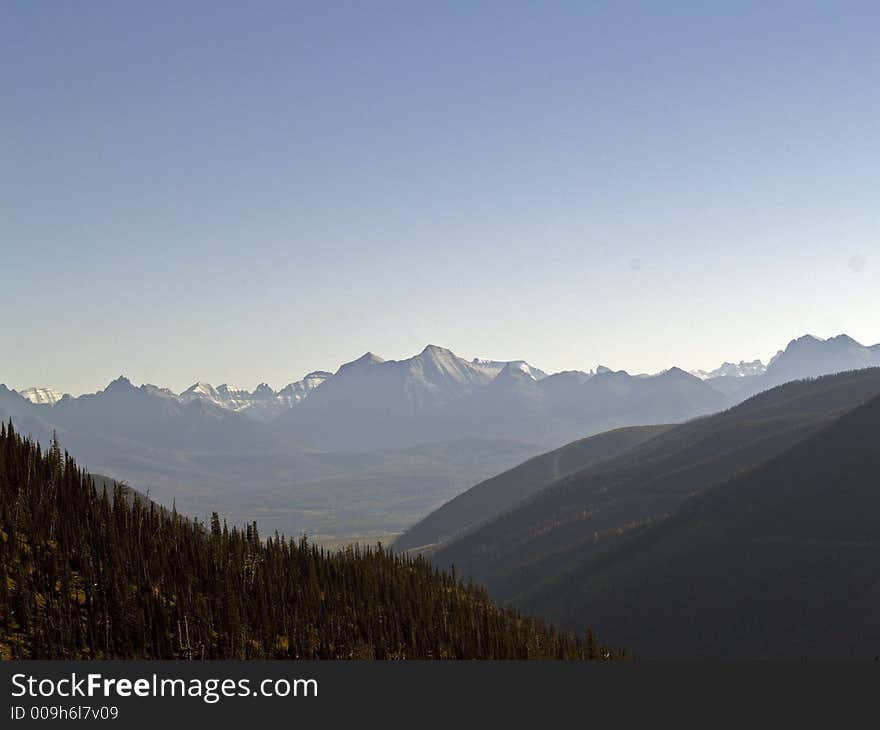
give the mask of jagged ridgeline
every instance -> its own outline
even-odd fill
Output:
[[[16,433],[11,422],[0,427],[0,650],[2,658],[172,658],[195,659],[242,658],[453,658],[508,659],[531,658],[580,659],[618,656],[597,646],[590,633],[581,639],[493,605],[482,589],[467,586],[423,561],[375,549],[355,548],[335,554],[276,535],[263,541],[253,524],[245,530],[229,529],[215,515],[209,526],[181,516],[116,485],[113,492],[95,486],[95,480],[54,444],[46,451]]]

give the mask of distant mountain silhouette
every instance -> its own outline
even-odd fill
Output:
[[[877,352],[860,344],[847,335],[843,334],[824,340],[808,335],[794,340],[768,364],[767,375],[768,381],[779,383],[801,378],[880,365],[876,357]]]
[[[36,412],[61,432],[69,441],[92,440],[104,437],[112,441],[130,441],[150,446],[189,450],[253,447],[264,443],[264,431],[240,416],[208,401],[199,399],[182,403],[151,386],[135,387],[127,378],[120,376],[99,393],[73,398],[66,396],[53,405],[33,406]]]
[[[369,353],[343,367],[299,406],[282,415],[277,424],[290,440],[318,448],[366,449],[405,446],[459,437],[511,438],[550,446],[619,426],[678,421],[717,410],[728,403],[725,397],[700,379],[675,367],[656,376],[634,377],[622,371],[591,373],[571,372],[536,378],[532,368],[516,361],[499,368],[461,359],[449,350],[430,345],[416,357],[400,361],[385,361]]]
[[[880,366],[880,345],[869,347],[860,344],[850,337],[842,334],[825,340],[808,335],[793,340],[773,357],[763,373],[731,377],[729,373],[716,377],[710,377],[705,382],[735,401],[740,400],[777,385],[794,380],[859,369]]]

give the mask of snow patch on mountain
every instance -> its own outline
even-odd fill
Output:
[[[290,384],[283,388],[277,395],[280,401],[289,407],[297,404],[307,397],[310,393],[321,385],[326,381],[333,377],[332,373],[321,371],[315,371],[308,374],[301,380]]]
[[[18,391],[18,394],[35,404],[42,405],[46,404],[53,405],[63,397],[62,393],[56,389],[48,387],[33,387]]]
[[[544,379],[549,375],[546,372],[529,364],[523,360],[503,361],[479,358],[474,358],[470,363],[494,372],[496,375],[506,368],[511,367],[517,368],[537,381]]]
[[[197,399],[206,400],[221,405],[223,401],[221,399],[218,390],[208,383],[197,382],[178,396],[178,400],[182,403],[187,403]]]
[[[169,399],[176,400],[178,396],[170,389],[161,387],[151,384],[145,384],[140,387],[141,390],[150,395]]]
[[[198,382],[176,397],[180,403],[185,404],[196,400],[210,403],[226,410],[243,413],[259,420],[269,421],[283,411],[296,405],[306,398],[309,394],[333,375],[322,371],[314,371],[301,380],[289,384],[276,393],[267,383],[261,383],[251,392],[244,388],[230,384],[222,384],[216,387],[208,383]]]
[[[760,358],[749,362],[743,360],[738,363],[725,362],[717,368],[711,371],[699,370],[690,371],[691,374],[703,380],[707,380],[720,377],[735,377],[737,378],[763,374],[767,370]]]

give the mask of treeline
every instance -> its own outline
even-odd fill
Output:
[[[255,523],[242,530],[222,524],[216,514],[208,526],[135,496],[123,487],[97,489],[94,482],[55,441],[47,451],[16,433],[11,422],[0,430],[0,658],[106,659],[117,658],[168,659],[274,658],[333,659],[518,659],[533,658],[566,659],[612,658],[619,655],[597,646],[590,632],[581,639],[494,605],[481,588],[463,585],[454,575],[438,571],[422,559],[395,555],[381,548],[353,548],[336,554],[277,535],[262,540]]]

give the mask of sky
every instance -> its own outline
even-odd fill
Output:
[[[0,27],[0,320],[0,380],[11,387],[52,386],[74,394],[97,391],[118,375],[182,390],[197,380],[280,387],[315,369],[332,370],[369,350],[390,360],[411,356],[431,342],[467,357],[522,358],[548,371],[606,366],[637,372],[717,367],[724,360],[768,358],[795,336],[848,334],[867,345],[880,341],[880,4],[850,2],[490,2],[396,3],[54,2],[3,0]]]

